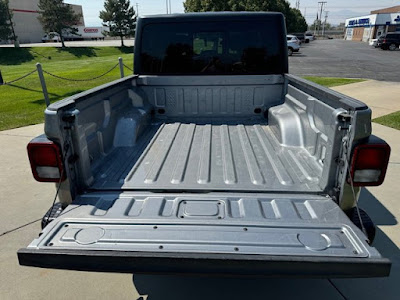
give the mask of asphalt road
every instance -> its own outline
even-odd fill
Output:
[[[368,43],[348,41],[334,39],[332,40],[318,40],[314,41],[309,44],[302,44],[300,51],[289,58],[289,70],[292,74],[304,76],[316,76],[335,77],[375,79],[376,80],[400,82],[400,50],[392,51],[386,51],[369,46]]]

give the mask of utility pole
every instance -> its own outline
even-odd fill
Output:
[[[296,5],[295,3],[296,9],[300,9],[300,0],[296,0]]]
[[[170,14],[172,14],[171,1],[172,0],[169,0],[169,10]]]
[[[326,24],[327,24],[327,20],[329,11],[325,11],[325,18],[324,23],[322,29],[322,36],[324,36]]]
[[[140,4],[136,3],[136,15],[138,18],[139,14],[139,5]]]
[[[319,35],[320,28],[322,24],[322,14],[324,5],[328,2],[325,1],[320,1],[319,3],[318,1],[318,6],[320,6],[320,12],[319,17],[320,15],[319,20],[317,16],[317,19],[318,30],[317,32]],[[317,15],[318,17],[318,12]]]
[[[166,13],[169,14],[169,0],[166,0]]]

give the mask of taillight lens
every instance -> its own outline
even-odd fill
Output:
[[[40,182],[58,182],[65,179],[65,175],[63,171],[63,164],[62,159],[61,152],[58,146],[54,143],[50,141],[37,142],[33,141],[28,144],[27,149],[33,175],[36,180]]]
[[[382,184],[384,180],[389,160],[390,152],[390,146],[384,142],[379,144],[365,144],[357,145],[354,150],[350,170],[350,175],[354,186],[377,186]],[[348,179],[348,183],[351,183],[350,179]]]

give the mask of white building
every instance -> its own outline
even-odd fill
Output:
[[[397,6],[388,8],[374,11],[372,11],[370,15],[363,16],[350,18],[346,20],[345,24],[346,30],[345,36],[345,40],[360,41],[368,42],[370,39],[374,39],[378,38],[383,34],[390,32],[400,31],[400,6]]]
[[[44,31],[41,24],[38,19],[39,14],[39,10],[38,5],[39,0],[10,0],[9,6],[13,13],[13,20],[15,32],[19,42],[22,43],[31,43],[40,42],[44,34]],[[82,15],[80,22],[75,25],[84,26],[84,23],[82,6],[76,5],[71,5],[75,12]]]

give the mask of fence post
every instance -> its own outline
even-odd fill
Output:
[[[50,104],[50,102],[48,93],[45,80],[43,73],[42,67],[40,63],[37,63],[36,65],[40,81],[42,88],[43,93],[45,101],[47,108]]]
[[[124,75],[124,68],[123,61],[122,57],[119,57],[119,62],[120,72],[121,78],[122,78],[126,77]]]
[[[4,82],[1,71],[0,69],[0,85],[3,85],[4,83]]]

